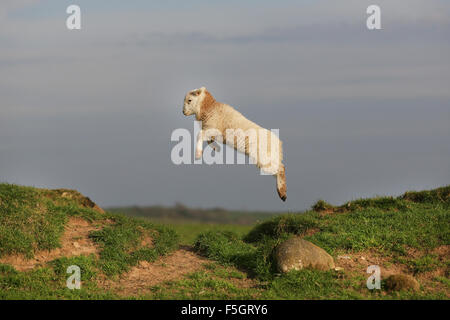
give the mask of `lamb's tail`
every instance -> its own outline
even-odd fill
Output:
[[[281,199],[281,200],[286,201],[287,195],[286,179],[285,172],[285,166],[282,164],[281,163],[279,170],[276,175],[277,186],[277,190],[278,194]]]

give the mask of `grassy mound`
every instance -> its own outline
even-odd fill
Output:
[[[71,218],[80,218],[93,225],[96,229],[89,233],[89,238],[98,245],[99,251],[97,255],[62,256],[50,261],[45,261],[29,272],[19,272],[13,266],[0,263],[0,298],[34,298],[110,298],[115,295],[96,288],[96,280],[98,275],[113,276],[125,272],[140,261],[151,261],[176,249],[178,245],[178,237],[174,231],[163,226],[153,224],[141,219],[135,219],[116,214],[106,213],[93,202],[76,191],[63,189],[54,190],[40,189],[0,183],[0,260],[17,257],[31,260],[37,253],[48,252],[59,249],[63,246],[62,237]],[[68,290],[65,285],[67,277],[66,270],[69,265],[80,266],[84,285],[82,290]]]
[[[398,198],[384,197],[356,200],[337,207],[327,206],[327,209],[333,208],[331,212],[321,215],[322,210],[314,210],[299,214],[281,215],[259,224],[245,236],[244,240],[251,243],[257,242],[266,237],[273,239],[281,238],[289,234],[304,235],[313,242],[332,253],[339,249],[360,251],[371,248],[379,250],[404,252],[408,248],[433,248],[450,242],[449,222],[450,214],[449,208],[450,202],[450,187],[445,187],[434,190],[418,192],[408,192]],[[318,208],[315,204],[312,208]]]
[[[0,257],[11,254],[23,254],[29,257],[33,257],[35,251],[40,250],[47,250],[54,249],[60,246],[60,239],[69,217],[74,216],[79,216],[91,221],[96,220],[100,221],[108,218],[99,210],[95,210],[88,200],[75,191],[68,191],[39,189],[8,184],[0,184]]]
[[[256,225],[247,232],[229,225],[200,226],[203,231],[196,239],[193,253],[191,248],[179,249],[178,260],[171,259],[177,254],[159,259],[177,248],[180,240],[177,233],[171,228],[142,219],[105,212],[89,199],[76,191],[64,189],[48,190],[0,183],[0,299],[113,299],[123,297],[113,286],[104,286],[109,283],[120,284],[123,279],[136,281],[136,293],[125,297],[159,299],[450,299],[450,219],[449,186],[429,191],[408,192],[399,197],[381,197],[351,201],[340,206],[334,206],[321,200],[309,211],[296,214],[277,215]],[[282,242],[295,235],[302,237],[321,247],[334,257],[335,264],[342,269],[326,271],[303,270],[280,274],[273,257],[274,249]],[[420,290],[404,291],[387,290],[386,275],[399,273],[411,275],[420,283]],[[160,282],[145,283],[145,277],[135,279],[131,276],[144,272],[147,279],[154,278],[152,266],[157,265],[163,277],[172,270],[188,269],[189,264],[197,266],[180,277]],[[367,266],[374,264],[382,267],[382,290],[367,290]],[[69,290],[66,286],[67,268],[72,265],[80,266],[82,276],[82,290]],[[190,227],[177,229],[185,240],[192,231]]]
[[[344,297],[373,297],[365,288],[365,283],[359,279],[355,289],[347,289],[351,282],[356,280],[351,277],[344,281],[338,281],[336,272],[324,272],[304,270],[279,276],[273,256],[275,247],[290,236],[299,235],[319,246],[336,258],[340,255],[363,253],[376,255],[388,265],[396,265],[415,275],[427,272],[431,274],[438,269],[443,272],[445,276],[433,276],[433,281],[447,284],[439,293],[429,290],[413,296],[417,298],[425,296],[439,298],[449,296],[448,277],[450,273],[450,264],[448,258],[433,252],[433,250],[446,249],[450,243],[450,217],[449,202],[450,186],[434,190],[418,192],[408,192],[399,197],[382,197],[356,200],[337,207],[328,204],[323,201],[313,206],[313,210],[298,214],[280,215],[258,224],[244,238],[232,233],[212,232],[201,234],[197,239],[195,247],[201,254],[225,264],[233,265],[246,271],[263,281],[269,281],[270,292],[276,288],[279,293],[284,292],[282,297],[297,298],[313,298],[317,297],[311,290],[300,289],[294,285],[297,281],[304,283],[308,279],[319,285],[315,290],[319,292],[330,283],[336,283],[328,295],[324,293],[322,297],[335,298],[340,295]],[[384,298],[395,297],[395,293],[383,296]]]

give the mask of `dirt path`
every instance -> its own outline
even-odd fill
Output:
[[[142,260],[137,266],[132,267],[130,271],[120,276],[119,280],[110,280],[105,278],[97,282],[99,286],[125,296],[141,294],[149,290],[149,288],[155,285],[166,281],[182,279],[186,274],[205,269],[204,265],[211,261],[198,255],[193,252],[192,248],[185,246],[168,255],[161,258],[154,262],[150,263]]]
[[[65,230],[61,238],[61,248],[58,248],[50,250],[41,250],[35,253],[33,259],[28,259],[23,255],[11,255],[0,258],[0,263],[12,265],[17,271],[27,271],[32,269],[36,266],[53,260],[62,257],[68,257],[81,255],[98,254],[98,249],[94,243],[89,237],[89,233],[94,230],[98,230],[98,228],[94,227],[91,223],[82,218],[76,217],[71,217],[65,227]]]
[[[335,259],[336,267],[341,267],[347,272],[359,274],[366,278],[370,275],[367,272],[367,267],[371,265],[376,265],[380,267],[380,271],[381,279],[385,279],[394,274],[407,274],[413,276],[424,287],[430,291],[445,291],[446,286],[443,283],[435,281],[436,277],[448,277],[448,268],[445,263],[450,255],[450,245],[442,245],[428,252],[428,254],[432,254],[436,256],[441,265],[435,268],[431,271],[421,272],[414,274],[412,270],[405,264],[392,261],[392,257],[384,256],[380,253],[374,251],[368,250],[362,252],[352,253],[340,255]],[[412,258],[418,258],[424,256],[427,252],[416,249],[410,249],[407,254],[407,257]]]

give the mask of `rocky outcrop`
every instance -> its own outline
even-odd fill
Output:
[[[326,251],[310,242],[298,237],[294,237],[285,241],[276,248],[275,257],[278,267],[281,272],[287,272],[291,270],[300,270],[304,268],[308,268],[320,270],[327,270],[335,268],[334,260]]]

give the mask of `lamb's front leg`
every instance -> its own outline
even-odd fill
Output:
[[[215,137],[211,137],[213,138],[210,138],[207,142],[210,147],[216,152],[220,152],[221,148],[219,144],[215,141]]]
[[[195,159],[199,159],[202,157],[203,147],[204,135],[204,131],[202,130],[200,130],[197,137],[196,148]]]

